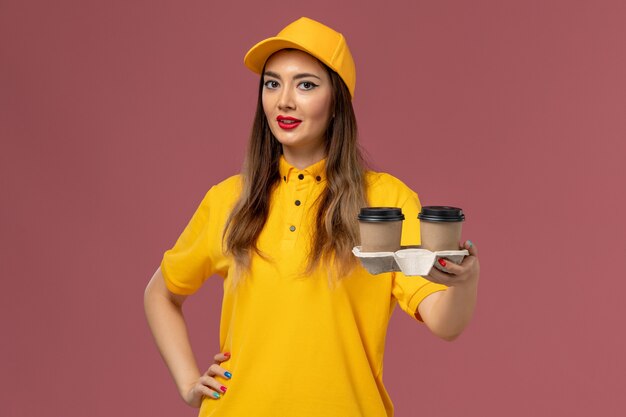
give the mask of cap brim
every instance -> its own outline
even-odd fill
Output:
[[[253,46],[246,54],[244,58],[244,63],[249,69],[258,74],[261,74],[266,61],[273,53],[286,48],[292,48],[301,50],[315,56],[311,52],[301,45],[289,40],[278,37],[272,37],[262,41]]]

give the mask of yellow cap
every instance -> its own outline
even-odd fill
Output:
[[[267,38],[253,46],[246,54],[244,58],[244,64],[255,73],[261,74],[266,61],[270,55],[279,50],[287,48],[292,48],[304,51],[315,57],[332,69],[342,78],[349,90],[353,99],[356,80],[356,73],[355,64],[345,39],[342,34],[318,22],[306,17],[302,17],[284,28],[274,37]]]

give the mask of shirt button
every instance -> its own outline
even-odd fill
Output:
[[[304,179],[304,175],[303,174],[299,174],[298,177],[301,181],[302,180]]]
[[[300,200],[295,200],[295,204],[296,206],[300,206],[301,202]]]
[[[321,181],[321,176],[316,176],[316,179],[318,182]]]
[[[296,230],[296,227],[292,225],[293,226],[290,226],[289,230],[293,232]]]

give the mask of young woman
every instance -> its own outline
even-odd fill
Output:
[[[390,174],[367,171],[358,149],[356,122],[352,106],[355,83],[355,66],[343,35],[309,18],[300,18],[273,37],[258,43],[245,55],[244,64],[261,75],[258,104],[243,171],[210,188],[173,248],[167,251],[145,291],[145,312],[157,345],[186,404],[200,408],[200,416],[393,416],[393,406],[382,382],[383,351],[388,322],[396,304],[439,337],[451,341],[461,333],[473,315],[479,272],[476,246],[467,241],[461,246],[471,251],[460,266],[448,262],[445,273],[434,269],[429,277],[408,277],[396,272],[373,276],[360,266],[350,249],[359,244],[357,214],[362,206],[399,206],[405,215],[402,234],[402,245],[419,244],[419,201],[416,193]],[[206,372],[200,372],[189,342],[182,307],[186,297],[197,291],[208,276],[221,276],[224,282],[219,352]]]

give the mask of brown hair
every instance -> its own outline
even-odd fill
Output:
[[[322,263],[328,264],[329,279],[335,276],[340,278],[349,273],[356,261],[350,250],[359,243],[359,231],[356,217],[360,208],[366,206],[365,170],[366,164],[359,147],[356,120],[348,88],[338,74],[320,62],[329,73],[333,94],[331,104],[334,116],[326,132],[326,186],[313,206],[317,211],[314,234],[312,239],[307,267],[303,274],[310,274]],[[263,109],[262,100],[264,80],[261,75],[256,111],[247,152],[242,171],[243,187],[241,195],[226,223],[223,235],[223,241],[226,253],[234,256],[235,268],[232,282],[237,283],[244,273],[249,272],[252,250],[265,259],[269,257],[258,249],[256,243],[268,217],[271,193],[280,180],[279,163],[282,152],[282,146],[271,132]]]

